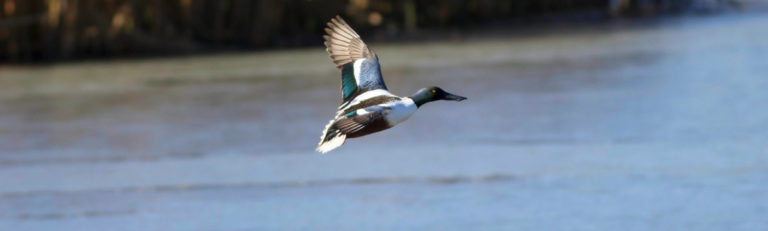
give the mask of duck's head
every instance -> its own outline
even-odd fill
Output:
[[[433,86],[429,87],[423,88],[418,91],[411,97],[414,101],[418,107],[426,103],[438,100],[442,100],[461,101],[467,99],[466,97],[456,95],[449,93],[438,87]]]

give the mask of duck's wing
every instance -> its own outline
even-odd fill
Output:
[[[390,107],[378,106],[373,107],[369,107],[362,110],[364,114],[357,114],[357,111],[349,114],[336,121],[336,125],[341,132],[345,134],[349,134],[357,132],[361,130],[367,126],[374,121],[381,119],[383,119],[386,115],[390,113],[392,109]]]
[[[367,46],[360,37],[338,14],[335,18],[332,18],[325,29],[326,35],[323,36],[327,50],[331,58],[338,68],[342,68],[345,64],[354,62],[356,60],[364,58],[376,58],[376,54],[371,50]]]
[[[328,152],[343,145],[348,135],[361,131],[375,121],[379,120],[383,120],[386,115],[390,113],[391,108],[382,106],[375,106],[362,109],[358,115],[358,111],[353,111],[347,114],[341,115],[330,121],[326,127],[316,150],[322,153]]]
[[[341,89],[344,103],[364,92],[377,89],[387,89],[381,74],[380,66],[377,55],[364,43],[360,37],[339,15],[329,21],[325,29],[326,35],[324,35],[326,49],[335,65],[341,70],[341,79],[342,84]]]

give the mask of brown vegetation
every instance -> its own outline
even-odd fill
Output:
[[[628,15],[682,9],[696,0],[586,0],[563,1],[549,0],[507,0],[503,1],[465,0],[430,1],[422,0],[395,0],[391,1],[375,0],[253,0],[51,0],[0,0],[0,61],[13,62],[135,55],[144,54],[171,54],[228,49],[245,49],[294,46],[321,43],[320,33],[325,22],[335,14],[342,14],[364,32],[373,28],[392,32],[411,31],[422,28],[465,27],[495,20],[532,17],[551,14],[577,12],[596,12],[604,16]]]

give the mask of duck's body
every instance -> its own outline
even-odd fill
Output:
[[[408,119],[422,104],[440,99],[461,101],[466,98],[448,93],[437,87],[425,88],[410,97],[402,97],[394,95],[388,91],[382,77],[378,57],[343,20],[338,16],[330,21],[326,29],[325,44],[332,59],[342,73],[342,97],[343,101],[334,118],[329,122],[324,131],[316,151],[324,153],[343,145],[346,139],[363,136],[390,128]]]
[[[401,97],[394,95],[387,91],[382,89],[378,89],[361,94],[337,112],[337,118],[345,117],[347,118],[362,117],[370,120],[368,125],[357,131],[347,134],[347,138],[351,138],[358,137],[390,128],[408,119],[416,111],[417,107],[413,100],[408,97]]]

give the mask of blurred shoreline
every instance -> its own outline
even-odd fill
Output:
[[[342,14],[370,42],[403,41],[420,41],[447,35],[450,40],[457,34],[479,30],[517,30],[532,27],[569,26],[573,25],[655,20],[654,18],[758,11],[765,10],[766,2],[754,0],[635,1],[631,0],[558,2],[554,1],[474,1],[434,2],[415,0],[407,0],[388,2],[363,0],[349,1],[287,1],[283,2],[257,1],[206,1],[192,2],[188,0],[169,1],[147,4],[126,0],[112,2],[55,0],[39,5],[13,0],[4,0],[6,4],[0,4],[0,63],[33,64],[45,64],[54,62],[122,58],[140,58],[197,55],[227,52],[276,50],[309,47],[322,43],[323,24],[333,15]]]
[[[468,28],[455,28],[421,29],[394,36],[388,36],[384,31],[362,35],[368,44],[375,46],[385,45],[453,42],[521,38],[563,34],[572,34],[650,28],[689,21],[702,20],[719,20],[723,18],[760,17],[768,13],[768,2],[764,8],[757,7],[750,10],[733,10],[702,11],[674,14],[657,15],[650,17],[616,18],[609,19],[597,17],[589,17],[578,19],[566,17],[573,20],[552,19],[547,17],[535,17],[495,22],[487,25]],[[190,59],[223,56],[228,56],[298,52],[323,49],[322,41],[318,41],[313,44],[307,44],[289,47],[255,48],[239,49],[223,48],[182,52],[134,54],[130,55],[106,57],[81,57],[56,60],[42,60],[19,62],[0,62],[0,72],[29,67],[28,68],[91,63],[137,62],[180,59]],[[316,35],[317,39],[321,39],[321,35]]]

